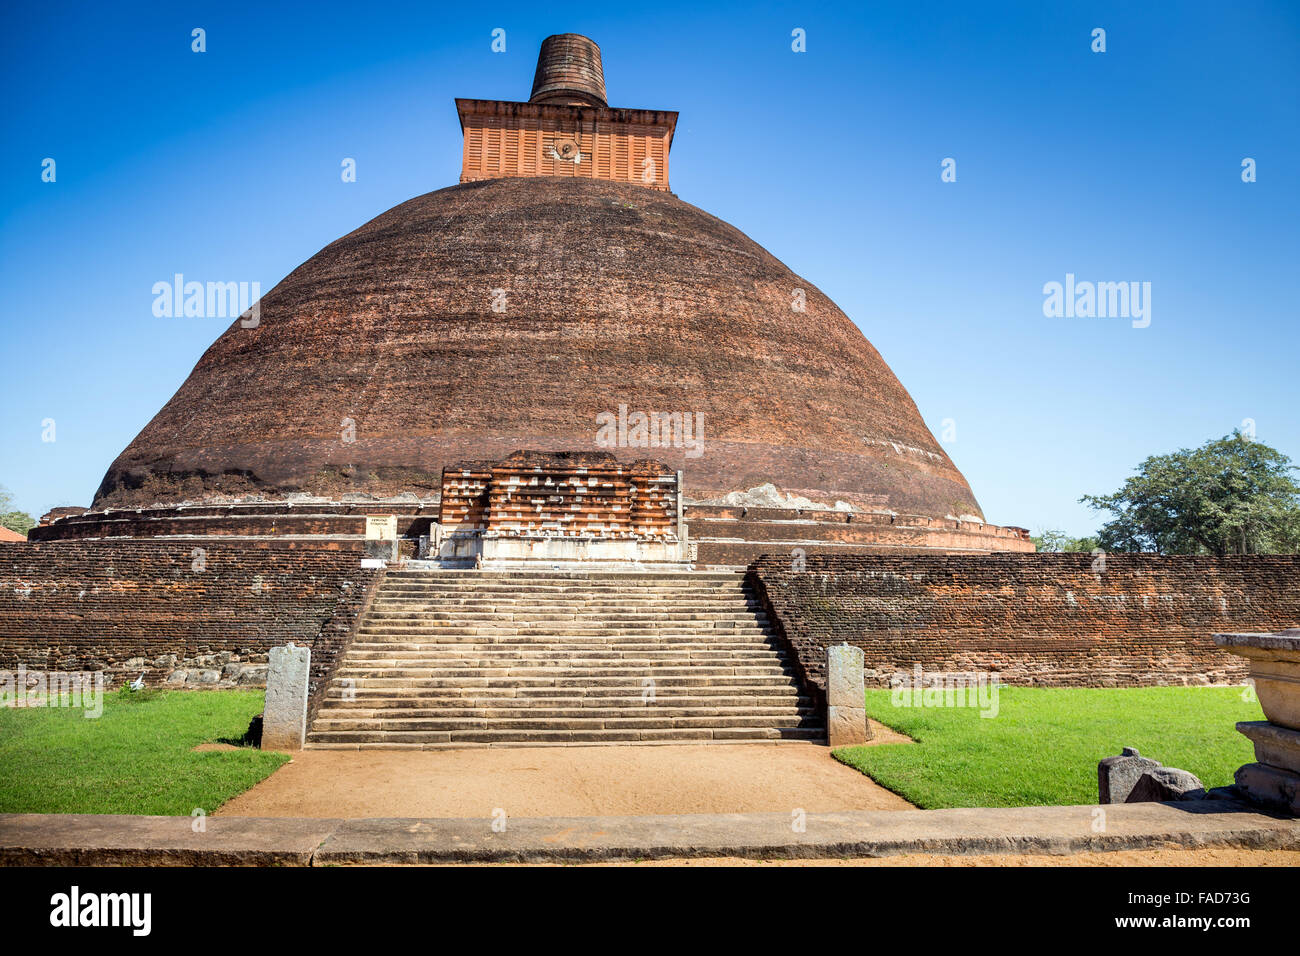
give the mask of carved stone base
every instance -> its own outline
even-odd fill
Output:
[[[1256,760],[1261,763],[1283,770],[1300,773],[1300,732],[1266,721],[1237,722],[1236,729],[1254,743]]]
[[[1300,816],[1300,773],[1282,769],[1259,763],[1243,765],[1236,771],[1235,780],[1237,786],[1250,802],[1269,810]]]

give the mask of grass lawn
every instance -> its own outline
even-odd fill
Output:
[[[0,812],[12,812],[189,815],[197,807],[210,814],[225,801],[259,782],[288,760],[288,755],[244,747],[231,751],[192,752],[191,748],[200,743],[239,739],[264,704],[262,691],[174,692],[147,690],[133,694],[126,691],[105,694],[102,717],[87,720],[82,709],[63,707],[0,707]]]
[[[1096,767],[1102,757],[1119,754],[1124,746],[1136,746],[1142,755],[1196,774],[1207,788],[1231,784],[1236,767],[1254,760],[1252,745],[1233,728],[1237,721],[1264,719],[1258,702],[1244,699],[1242,687],[1163,687],[1112,689],[1002,687],[997,717],[981,718],[976,708],[892,707],[890,690],[867,690],[866,706],[869,716],[912,737],[917,743],[839,748],[832,755],[922,808],[1095,804],[1098,797]]]

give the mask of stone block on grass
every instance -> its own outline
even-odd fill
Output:
[[[1121,755],[1103,758],[1098,765],[1099,804],[1125,803],[1134,786],[1143,774],[1149,770],[1162,767],[1158,761],[1142,757],[1136,748],[1124,747]]]
[[[1129,803],[1152,802],[1166,802],[1186,800],[1203,799],[1206,795],[1203,783],[1194,775],[1187,771],[1170,767],[1159,766],[1144,772],[1138,779],[1124,802]]]

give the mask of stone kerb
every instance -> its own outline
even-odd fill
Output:
[[[270,649],[261,746],[269,750],[301,750],[304,744],[306,731],[311,653],[309,648],[296,646],[292,643]]]
[[[836,747],[866,743],[870,738],[865,708],[864,667],[864,651],[860,648],[846,643],[827,648],[827,729],[829,746]]]

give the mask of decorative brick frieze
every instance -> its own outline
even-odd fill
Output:
[[[499,462],[478,462],[448,467],[443,473],[441,524],[444,533],[475,531],[605,537],[669,538],[678,536],[678,475],[653,460],[621,463],[612,455],[604,453],[556,453],[520,451]]]

